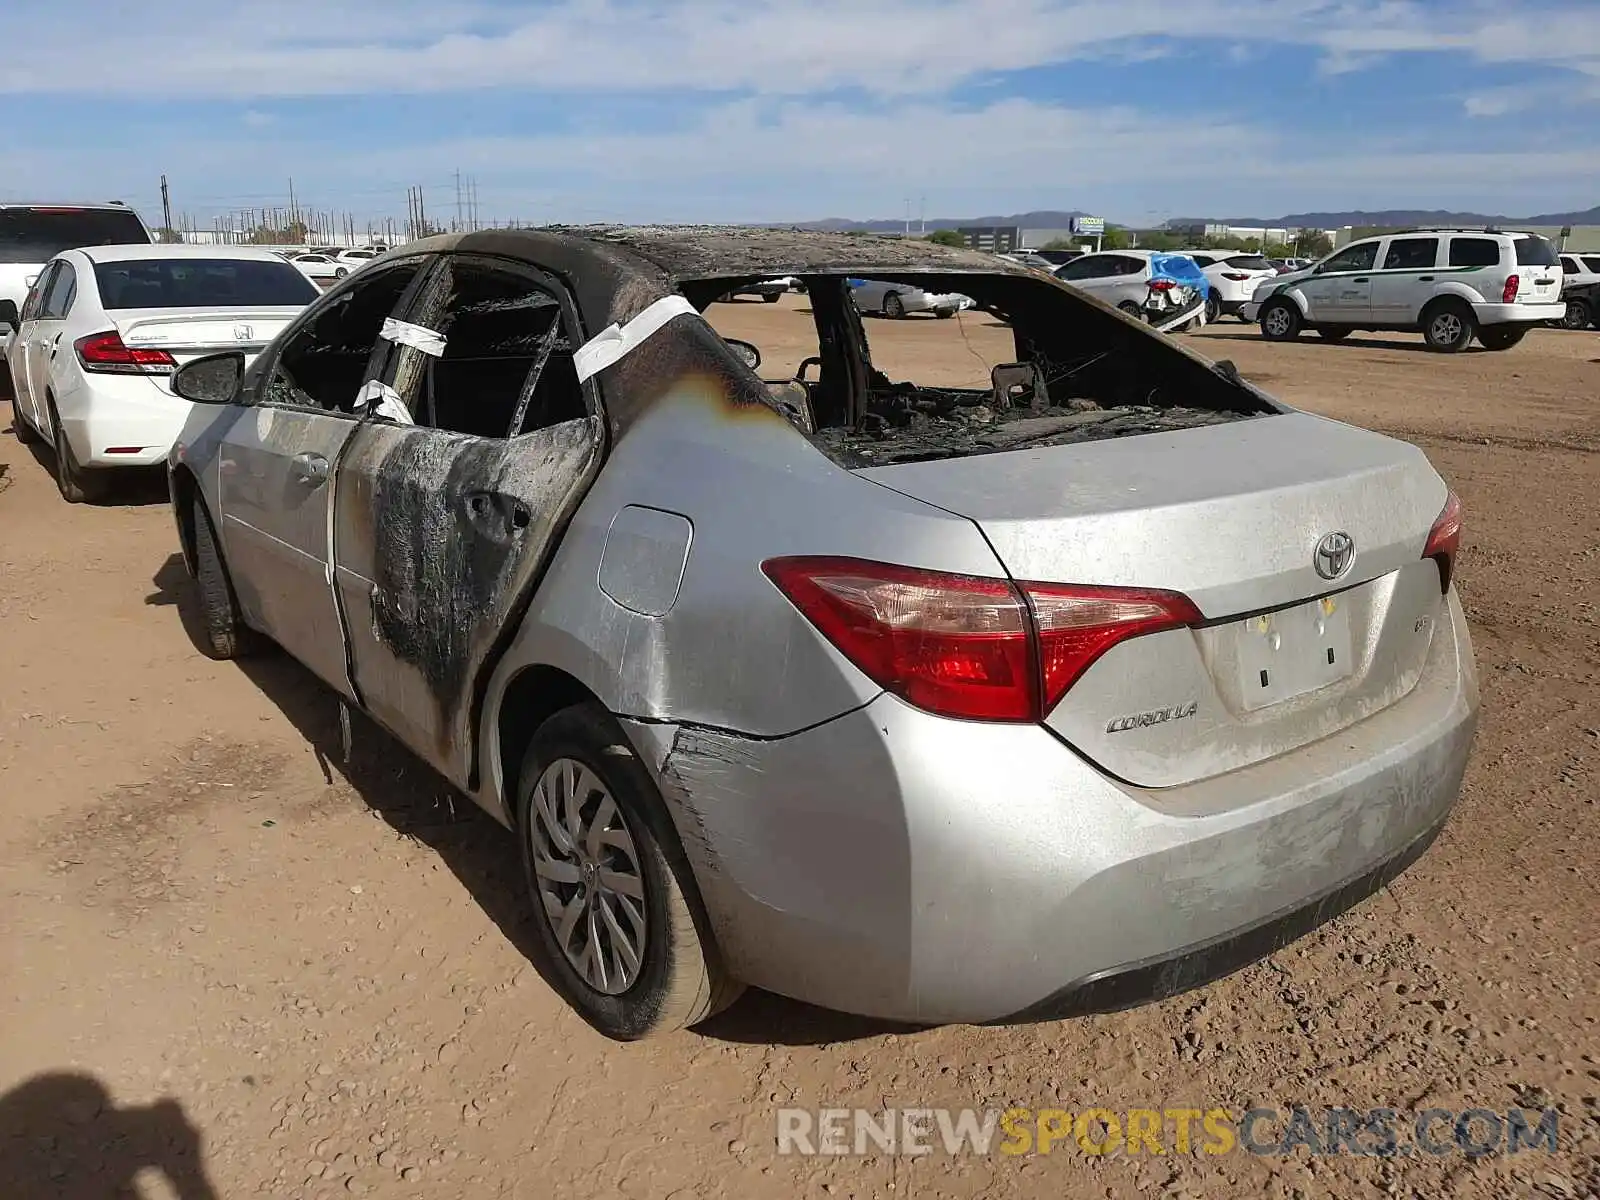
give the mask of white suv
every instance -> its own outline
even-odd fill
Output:
[[[1265,257],[1258,253],[1224,250],[1187,250],[1179,252],[1193,259],[1210,282],[1211,288],[1207,301],[1206,318],[1208,324],[1215,323],[1222,315],[1239,315],[1264,280],[1279,278],[1277,271]]]
[[[1272,340],[1291,340],[1308,326],[1328,340],[1338,341],[1354,330],[1421,331],[1431,349],[1443,352],[1463,351],[1475,337],[1489,350],[1505,350],[1518,343],[1530,327],[1563,317],[1566,308],[1561,298],[1563,273],[1555,247],[1540,235],[1510,230],[1416,229],[1354,241],[1307,269],[1263,282],[1240,314],[1247,320],[1259,320],[1263,335]]]

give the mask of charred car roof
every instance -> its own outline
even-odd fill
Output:
[[[719,279],[731,281],[781,275],[906,275],[962,273],[1040,277],[1037,270],[975,251],[867,234],[716,226],[557,226],[442,235],[406,244],[391,252],[396,258],[423,252],[478,253],[525,260],[560,274],[575,293],[586,321],[598,326],[625,319],[686,281]]]

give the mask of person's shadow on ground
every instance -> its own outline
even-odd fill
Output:
[[[63,1072],[39,1075],[0,1096],[0,1197],[18,1200],[103,1200],[140,1195],[135,1178],[148,1169],[164,1176],[177,1200],[218,1200],[218,1194],[205,1175],[201,1160],[201,1135],[175,1100],[163,1099],[145,1107],[117,1108],[102,1083],[89,1075]]]

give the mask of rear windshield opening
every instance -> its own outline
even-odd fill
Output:
[[[0,207],[0,263],[43,263],[65,250],[102,245],[150,244],[149,233],[132,210],[112,209],[61,209]]]
[[[304,306],[319,296],[321,291],[303,273],[287,263],[221,259],[165,259],[96,263],[96,278],[103,305],[107,310],[255,306]]]
[[[1530,235],[1514,239],[1517,265],[1554,267],[1560,264],[1559,256],[1554,246],[1542,236]]]
[[[1277,412],[1270,402],[1226,371],[1191,356],[1166,339],[1133,325],[1047,280],[1009,275],[945,272],[844,279],[833,275],[801,277],[806,292],[786,294],[776,304],[730,297],[728,280],[684,284],[684,291],[722,335],[752,343],[761,351],[759,373],[774,401],[842,466],[858,467],[952,457],[1197,427]]]
[[[1265,271],[1274,269],[1270,261],[1262,255],[1255,255],[1245,254],[1227,257],[1224,261],[1227,266],[1233,267],[1243,270],[1252,270]]]

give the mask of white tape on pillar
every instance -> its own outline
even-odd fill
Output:
[[[579,382],[584,381],[615,363],[677,316],[685,314],[699,315],[693,305],[681,295],[671,295],[652,303],[625,325],[613,324],[592,338],[574,352],[573,362]]]
[[[391,317],[385,319],[381,332],[382,338],[398,345],[410,346],[433,357],[442,357],[446,344],[445,335],[424,327],[397,320]]]
[[[391,420],[401,424],[411,425],[415,422],[399,394],[390,386],[380,380],[370,380],[361,387],[356,399],[356,407],[361,410],[370,407],[374,416]]]

